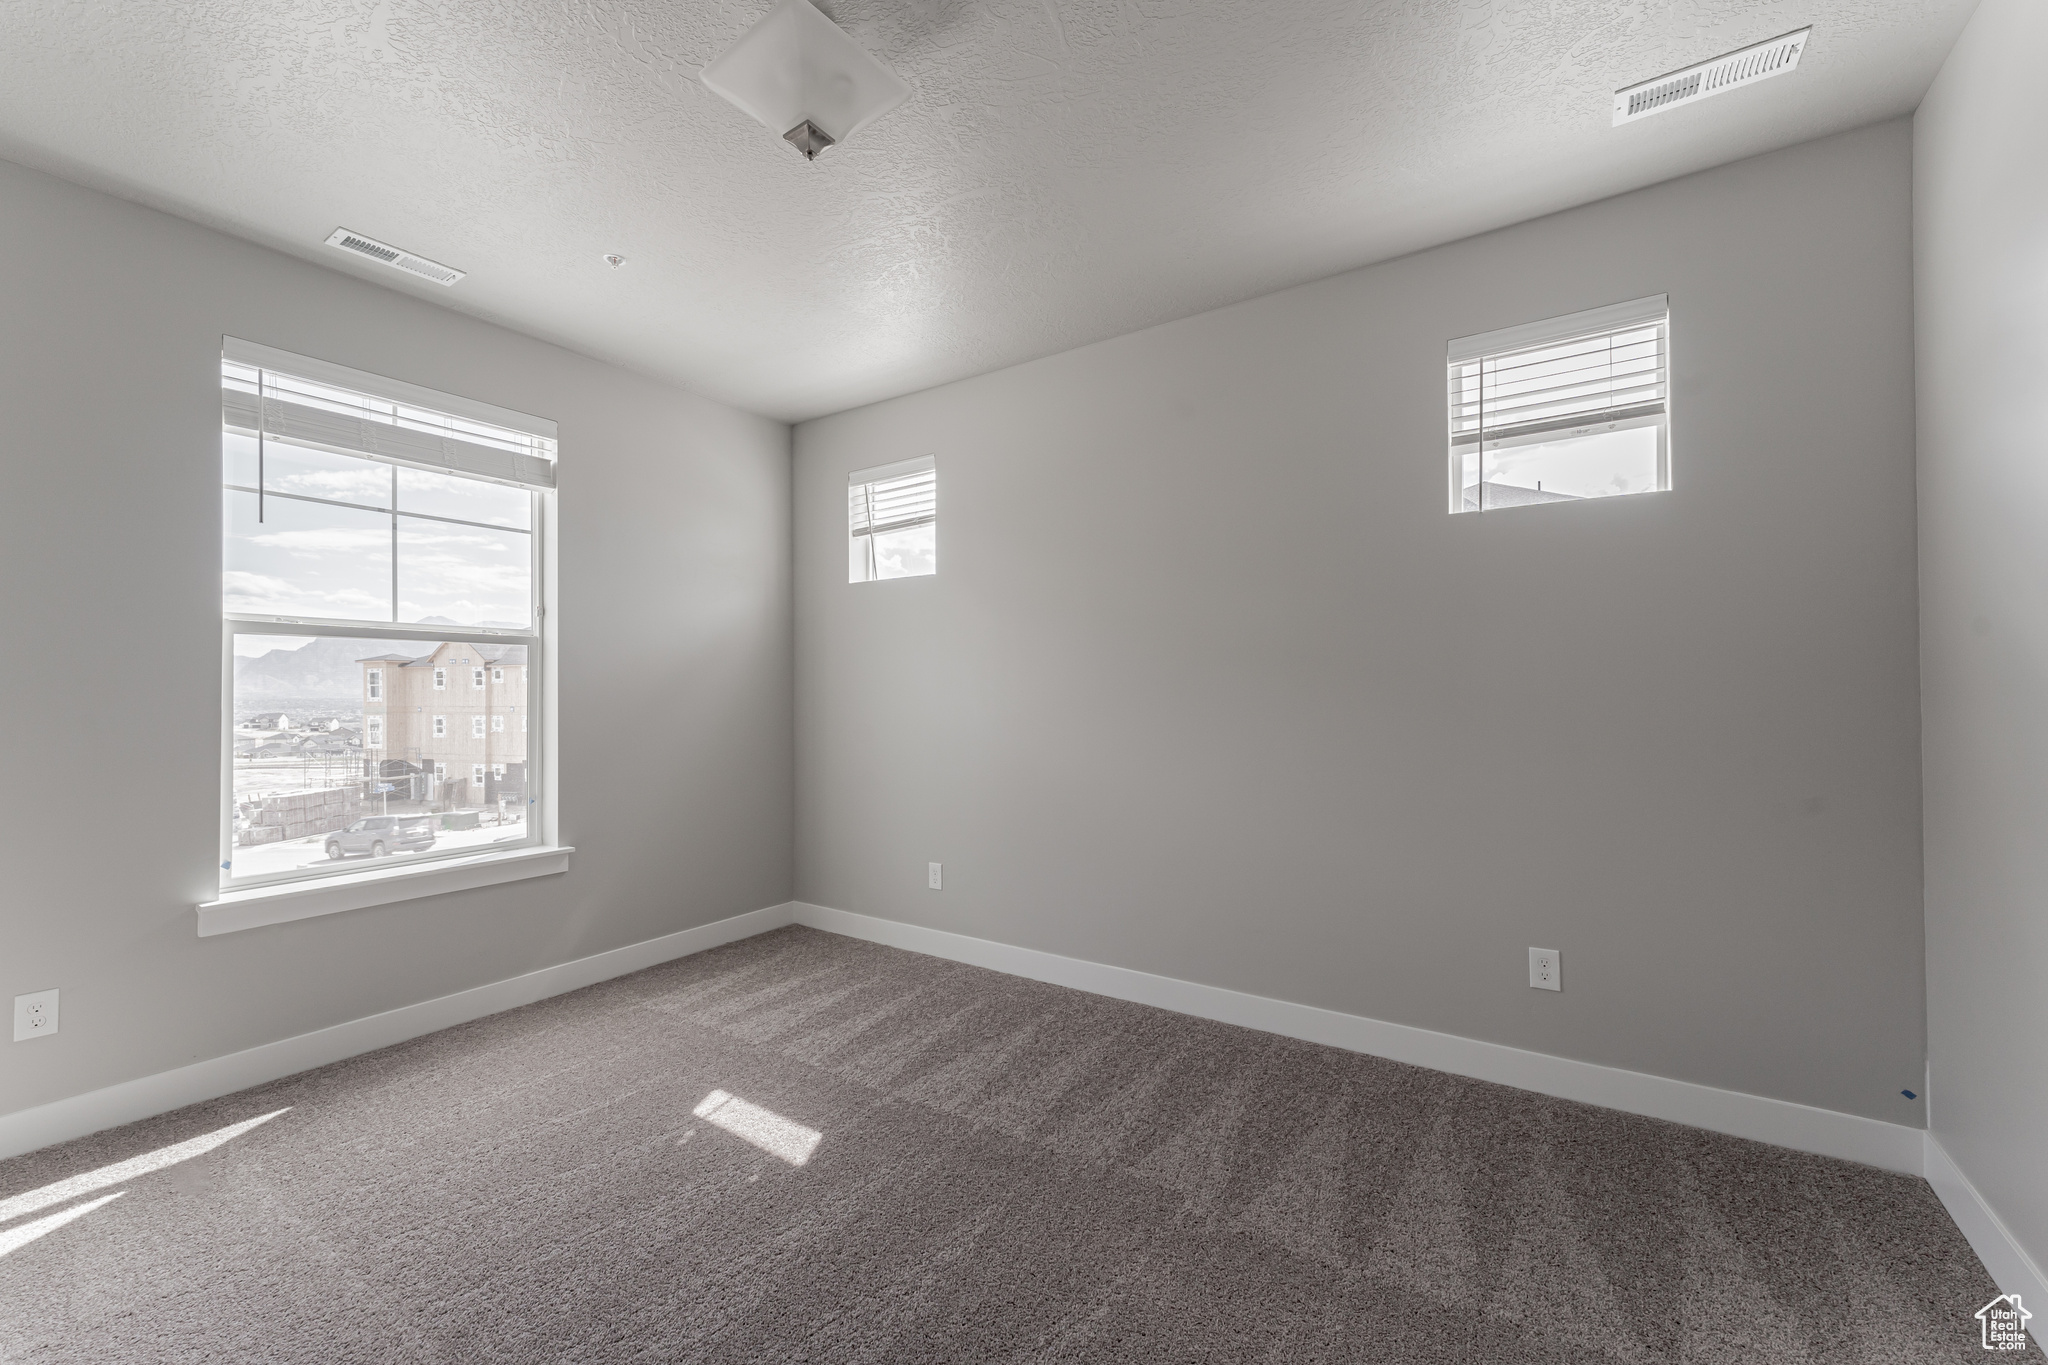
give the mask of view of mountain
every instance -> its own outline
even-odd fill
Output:
[[[401,653],[412,656],[429,651],[431,645],[416,641],[389,641],[331,637],[318,639],[296,649],[277,649],[258,656],[236,659],[235,688],[237,700],[262,697],[327,698],[354,698],[362,689],[360,659],[388,653]]]
[[[273,698],[354,698],[362,690],[360,659],[392,653],[415,657],[432,652],[433,642],[414,640],[397,641],[326,637],[294,649],[275,649],[256,656],[235,659],[235,692],[237,701]],[[428,617],[418,624],[452,626],[458,624],[440,617]],[[485,622],[487,628],[506,628],[499,623]]]

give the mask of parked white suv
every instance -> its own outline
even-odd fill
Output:
[[[382,857],[392,853],[424,850],[434,846],[436,839],[432,815],[386,815],[365,818],[343,830],[328,836],[324,847],[329,859],[338,860],[353,854],[367,854],[372,857]]]

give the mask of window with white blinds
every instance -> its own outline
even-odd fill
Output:
[[[542,537],[555,492],[556,431],[551,421],[233,339],[224,339],[221,369],[225,740],[220,861],[223,890],[357,871],[359,860],[406,864],[537,844],[542,820],[538,740],[529,737],[527,715],[543,704]],[[397,820],[402,835],[366,843],[351,832],[368,817]]]
[[[223,423],[227,430],[313,449],[533,489],[554,488],[554,424],[266,348],[229,339],[224,347],[222,374]],[[374,380],[383,393],[364,392],[347,384]],[[404,392],[418,401],[383,395]],[[456,406],[484,416],[447,411]],[[323,373],[342,382],[321,382]]]
[[[855,583],[933,574],[936,568],[937,483],[934,457],[925,457],[853,472],[849,476],[849,581]]]
[[[1669,412],[1669,312],[1663,295],[1453,341],[1448,349],[1451,512],[1468,512],[1668,490],[1671,486]]]

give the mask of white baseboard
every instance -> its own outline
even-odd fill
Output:
[[[1925,1176],[2003,1294],[2015,1294],[2037,1306],[2030,1329],[2037,1343],[2048,1352],[2048,1279],[1941,1145],[1931,1131],[1925,1137]]]
[[[793,903],[784,903],[430,1000],[410,1005],[10,1114],[0,1116],[0,1159],[179,1108],[580,988],[793,923]]]
[[[0,1159],[253,1086],[793,923],[1099,994],[1556,1096],[1918,1175],[1925,1164],[1924,1131],[1852,1115],[1583,1062],[794,901],[724,920],[0,1117]]]
[[[794,906],[795,923],[1041,981],[1551,1095],[1910,1174],[1923,1175],[1923,1130],[1844,1113],[1584,1062],[1019,947],[798,901]]]

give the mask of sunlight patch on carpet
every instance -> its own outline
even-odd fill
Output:
[[[0,1201],[0,1223],[90,1192],[158,1171],[213,1150],[238,1136],[289,1111],[290,1106],[225,1128],[61,1180]]]
[[[806,1163],[822,1139],[821,1133],[722,1090],[713,1090],[693,1109],[695,1115],[792,1165],[800,1166]]]

